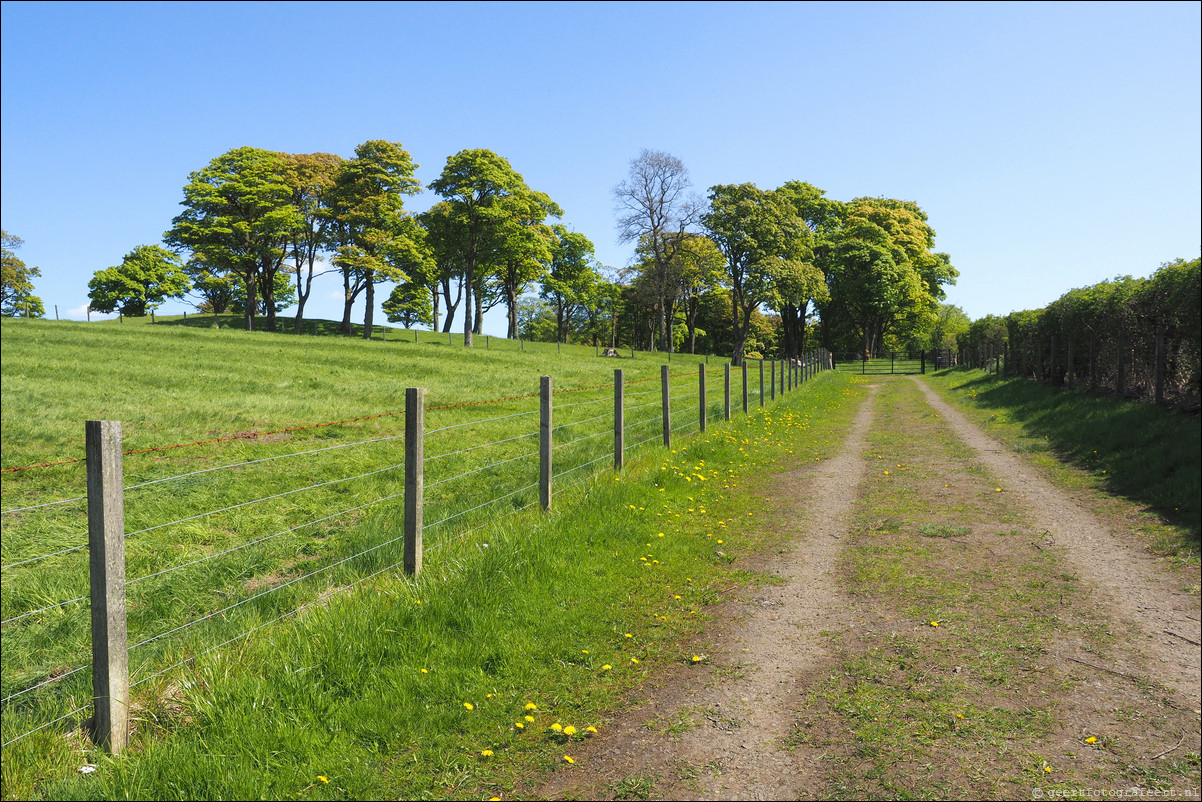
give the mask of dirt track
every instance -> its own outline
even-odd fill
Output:
[[[814,748],[782,749],[782,742],[796,723],[807,686],[837,663],[839,643],[820,634],[826,631],[855,632],[862,623],[856,603],[841,590],[836,570],[842,544],[849,538],[853,504],[867,470],[866,443],[874,418],[875,385],[859,410],[840,455],[817,466],[775,477],[771,493],[787,529],[796,533],[796,547],[754,567],[778,575],[785,582],[749,592],[720,606],[709,634],[711,662],[700,671],[686,672],[664,685],[646,689],[637,708],[620,716],[583,750],[572,770],[558,773],[534,793],[541,798],[786,799],[826,797],[824,754]],[[1134,674],[1163,683],[1173,697],[1166,702],[1175,708],[1197,710],[1199,699],[1199,638],[1199,603],[1172,575],[1126,536],[1081,507],[937,397],[922,381],[916,380],[931,407],[970,449],[981,466],[1010,490],[1012,502],[1046,539],[1041,548],[1056,549],[1105,607],[1115,630],[1129,638],[1131,657],[1105,679],[1120,685]],[[1065,695],[1064,704],[1079,721],[1104,716],[1103,707],[1127,691],[1106,691],[1098,681],[1095,702],[1078,693]],[[1198,750],[1196,725],[1187,748]]]

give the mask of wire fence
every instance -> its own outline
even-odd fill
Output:
[[[199,658],[310,607],[318,601],[400,567],[411,575],[420,571],[420,552],[434,553],[479,532],[506,515],[551,504],[551,485],[558,479],[559,491],[585,484],[600,471],[621,465],[625,452],[693,430],[742,407],[762,406],[802,381],[785,381],[787,365],[753,363],[751,371],[716,365],[671,375],[665,365],[658,387],[627,390],[619,370],[613,384],[553,391],[547,378],[542,391],[493,401],[513,411],[465,420],[439,419],[465,404],[405,407],[406,432],[275,454],[261,454],[129,484],[123,481],[118,424],[89,422],[88,495],[12,507],[0,514],[4,529],[0,653],[1,749],[91,713],[94,739],[117,753],[123,744],[121,713],[102,709],[93,655],[120,652],[126,664],[125,692],[159,681]],[[415,495],[419,511],[415,531],[411,517]],[[111,621],[119,614],[121,633],[113,632]],[[104,474],[105,466],[116,464],[116,476]],[[106,514],[119,513],[115,530]]]

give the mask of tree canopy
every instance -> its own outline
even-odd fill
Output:
[[[28,267],[14,252],[23,245],[23,239],[4,231],[0,235],[2,239],[2,253],[0,253],[0,270],[2,270],[2,284],[0,284],[0,315],[18,317],[42,317],[44,313],[42,300],[33,293],[34,287],[32,279],[40,277],[40,270],[36,267]]]
[[[168,298],[181,298],[189,291],[191,283],[177,255],[161,246],[153,245],[140,245],[124,256],[120,265],[96,271],[88,286],[92,309],[104,313],[118,312],[129,317],[139,317],[155,310]]]

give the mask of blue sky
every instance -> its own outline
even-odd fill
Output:
[[[684,161],[699,195],[715,184],[751,182],[768,189],[794,179],[810,182],[840,201],[867,195],[915,200],[962,275],[947,297],[974,318],[1043,306],[1067,290],[1123,274],[1148,275],[1165,260],[1197,257],[1202,243],[1201,4],[711,3],[209,3],[3,3],[0,30],[0,204],[4,229],[26,240],[19,256],[43,272],[35,287],[50,316],[83,317],[88,279],[138,245],[158,243],[178,211],[186,176],[229,149],[245,145],[290,152],[330,152],[350,157],[356,144],[373,138],[401,142],[416,160],[423,183],[438,177],[447,157],[467,147],[492,149],[565,209],[564,224],[593,240],[601,263],[622,267],[632,252],[617,241],[611,192],[642,148],[667,151]],[[339,317],[338,279],[328,276],[306,314]],[[492,315],[484,330],[503,335],[503,318]],[[426,192],[409,204],[418,212],[436,200]],[[161,311],[178,314],[185,305],[170,301]]]

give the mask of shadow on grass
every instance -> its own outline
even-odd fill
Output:
[[[1175,525],[1189,528],[1193,546],[1198,547],[1202,498],[1202,421],[1194,416],[1118,398],[1064,390],[1019,378],[981,375],[976,371],[959,368],[938,373],[951,379],[953,388],[975,395],[975,402],[982,408],[1004,410],[1032,438],[1044,442],[1064,460],[1088,470],[1101,478],[1108,491],[1145,505]]]
[[[165,326],[181,326],[195,328],[215,328],[245,330],[245,319],[242,315],[224,314],[196,314],[185,316],[161,316],[154,321],[154,325]],[[364,327],[360,324],[351,324],[351,334],[342,333],[340,321],[318,319],[304,319],[299,334],[310,336],[332,336],[363,338]],[[385,335],[385,326],[373,326],[373,339],[389,339],[413,341],[414,337],[412,330],[388,328]],[[294,317],[285,315],[277,318],[276,334],[297,334]],[[266,318],[260,316],[255,319],[256,331],[266,331]],[[428,332],[422,332],[432,339],[436,336]],[[151,322],[144,318],[141,322]]]

